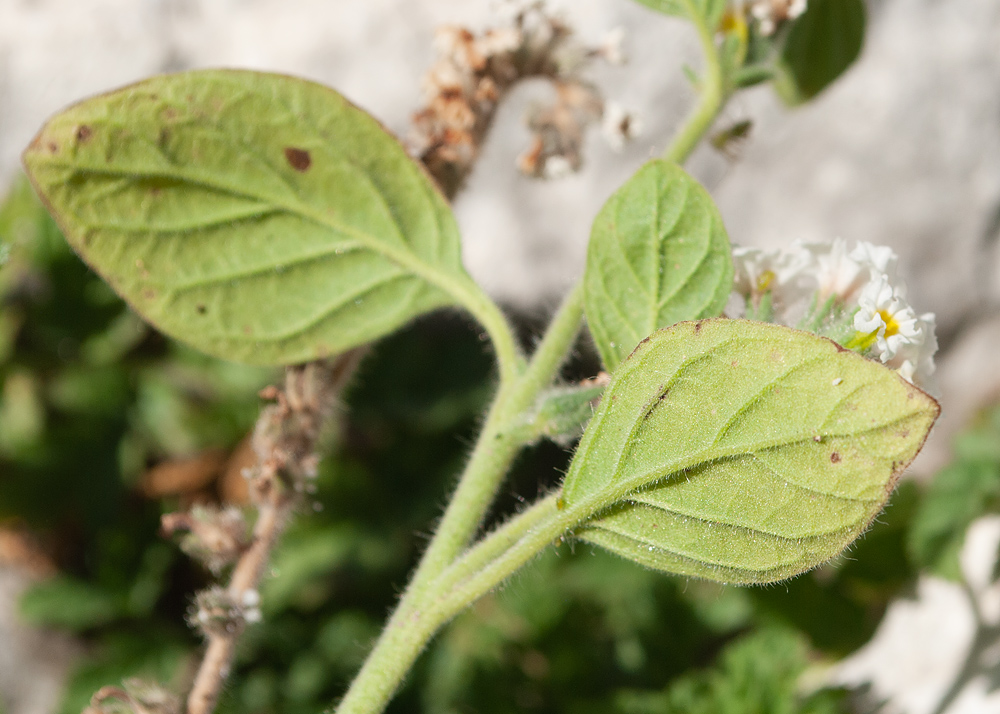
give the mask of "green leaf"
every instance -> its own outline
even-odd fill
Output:
[[[731,292],[733,270],[730,245],[720,215],[706,190],[674,163],[656,159],[646,164],[608,200],[593,223],[584,278],[585,308],[588,324],[608,371],[612,371],[637,344],[656,329],[682,321],[720,315]]]
[[[641,4],[664,14],[690,19],[703,21],[708,28],[713,29],[717,26],[726,8],[727,0],[636,0]],[[697,17],[693,18],[691,13],[697,13]]]
[[[691,672],[675,679],[662,691],[623,690],[616,698],[617,711],[627,714],[742,714],[835,714],[846,710],[840,703],[846,692],[832,689],[822,689],[805,694],[800,680],[809,663],[811,653],[806,639],[801,633],[780,627],[770,626],[739,638],[726,646],[711,669]]]
[[[780,326],[746,321],[708,320],[679,324],[648,337],[616,371],[574,457],[564,484],[562,508],[579,510],[583,519],[597,513],[576,535],[647,566],[666,571],[734,583],[764,583],[791,577],[835,556],[864,531],[885,504],[899,476],[918,451],[939,411],[937,402],[887,368],[845,350],[825,338]]]
[[[569,446],[582,435],[583,431],[603,393],[604,385],[596,382],[554,387],[543,392],[539,397],[533,411],[526,415],[525,422],[521,427],[527,431],[523,440],[527,443],[532,443],[543,437],[565,446]]]
[[[35,584],[24,593],[20,602],[20,613],[25,620],[36,626],[51,627],[60,627],[76,631],[84,630],[107,624],[121,615],[125,608],[120,598],[87,582],[66,576],[58,576]]]
[[[419,314],[453,302],[472,284],[461,265],[458,230],[448,205],[421,168],[375,120],[331,89],[291,77],[245,71],[207,70],[158,77],[79,103],[48,121],[23,156],[28,173],[76,251],[142,315],[161,330],[216,356],[256,364],[294,364],[342,351],[392,331]]]
[[[956,458],[928,484],[908,534],[909,551],[920,566],[939,576],[959,580],[962,576],[958,557],[964,542],[967,529],[978,518],[997,511],[1000,506],[1000,407],[996,407],[980,416],[977,424],[956,439],[953,448]]]
[[[805,13],[797,19],[790,29],[782,51],[781,64],[786,76],[776,84],[776,88],[786,103],[795,104],[811,99],[837,79],[859,56],[863,44],[866,21],[864,0],[810,0]]]

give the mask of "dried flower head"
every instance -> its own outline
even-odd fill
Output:
[[[750,0],[750,15],[757,20],[760,33],[765,36],[772,35],[783,22],[795,19],[805,12],[807,5],[807,0]]]

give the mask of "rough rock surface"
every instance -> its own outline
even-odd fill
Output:
[[[838,237],[892,245],[900,254],[916,309],[937,312],[944,351],[939,362],[940,395],[945,414],[915,471],[927,475],[946,460],[949,437],[990,396],[1000,395],[1000,264],[996,247],[1000,214],[1000,4],[993,0],[871,0],[870,33],[864,56],[849,74],[810,106],[788,113],[766,89],[749,92],[734,101],[724,120],[754,119],[753,135],[734,164],[705,148],[695,154],[690,166],[717,197],[734,242],[774,247],[797,238],[816,241]],[[323,0],[142,0],[0,0],[0,191],[16,170],[18,154],[47,116],[79,98],[160,72],[207,66],[232,66],[296,73],[336,87],[398,132],[405,132],[410,114],[420,103],[420,73],[431,63],[433,27],[445,22],[481,26],[492,17],[489,3],[457,0],[370,0],[364,3],[330,3]],[[677,69],[681,60],[697,64],[692,37],[684,26],[624,0],[557,2],[584,39],[597,42],[612,27],[625,26],[632,65],[625,68],[596,67],[592,74],[608,96],[643,116],[644,137],[617,155],[595,135],[588,143],[585,171],[564,180],[542,183],[522,179],[512,165],[529,137],[519,121],[530,100],[547,95],[544,85],[525,85],[502,109],[484,155],[456,207],[464,235],[466,263],[492,294],[521,310],[545,309],[580,274],[591,219],[603,201],[646,157],[660,151],[693,97]],[[28,661],[9,654],[27,646],[22,635],[0,638],[0,661]],[[46,709],[19,704],[12,714],[32,714]],[[917,646],[903,654],[915,658],[932,647]],[[901,711],[923,710],[899,700]]]

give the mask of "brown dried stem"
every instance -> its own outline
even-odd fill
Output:
[[[224,594],[234,614],[223,621],[215,620],[207,613],[199,612],[196,619],[206,628],[208,645],[187,701],[187,714],[212,714],[221,689],[229,674],[236,644],[247,622],[246,612],[255,610],[258,599],[257,590],[272,553],[308,480],[314,477],[319,459],[317,449],[323,426],[330,414],[337,398],[355,370],[365,350],[359,347],[329,363],[317,362],[287,369],[284,390],[269,386],[261,395],[276,402],[262,410],[253,434],[253,445],[258,461],[250,476],[251,497],[258,511],[251,542],[237,561]]]

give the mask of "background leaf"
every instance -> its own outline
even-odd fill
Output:
[[[844,692],[830,689],[805,693],[799,679],[807,668],[809,651],[803,637],[797,633],[780,627],[769,627],[734,641],[721,652],[716,667],[710,670],[687,674],[677,679],[661,692],[629,691],[620,693],[616,703],[623,714],[775,714],[835,714],[848,710],[843,706]]]
[[[339,352],[388,333],[419,314],[454,301],[449,293],[470,283],[461,265],[458,231],[449,208],[423,171],[376,121],[329,88],[290,77],[244,71],[211,70],[161,76],[79,103],[50,120],[25,152],[24,161],[36,189],[43,196],[73,247],[142,315],[160,329],[213,355],[258,364],[297,363]]]
[[[608,371],[612,371],[639,342],[655,330],[681,321],[720,315],[731,291],[733,270],[729,242],[718,211],[705,189],[675,164],[658,159],[647,163],[608,200],[594,221],[589,245],[584,280],[587,322]]]
[[[676,325],[647,338],[614,375],[574,457],[563,491],[564,507],[603,513],[578,531],[578,536],[652,568],[727,582],[758,583],[788,578],[833,557],[854,540],[883,508],[901,472],[915,456],[939,411],[935,401],[890,370],[814,335],[779,326],[745,321],[710,320]]]
[[[806,10],[791,26],[782,51],[781,65],[785,71],[784,76],[775,86],[781,97],[790,104],[797,104],[813,98],[845,72],[860,54],[863,44],[866,22],[866,10],[863,0],[810,0]]]
[[[1000,509],[1000,407],[994,407],[980,415],[968,431],[957,437],[954,446],[955,460],[942,470],[927,486],[927,493],[915,515],[909,534],[908,549],[919,565],[939,576],[959,580],[963,577],[960,569],[959,556],[968,527],[977,519]]]
[[[726,8],[727,0],[636,0],[640,3],[650,8],[665,14],[686,18],[690,18],[689,7],[693,8],[702,17],[709,28],[715,28],[718,24],[721,17]]]

